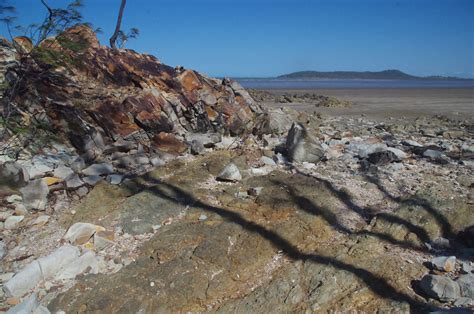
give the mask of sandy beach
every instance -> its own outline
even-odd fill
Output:
[[[315,111],[331,115],[340,115],[347,116],[363,114],[374,119],[393,117],[401,117],[414,118],[421,115],[445,115],[454,118],[474,118],[474,89],[468,88],[416,89],[412,88],[402,89],[323,89],[301,90],[279,90],[273,89],[268,91],[275,94],[289,94],[312,93],[335,97],[353,102],[352,108],[316,108],[310,104],[302,104],[292,103],[288,104],[274,103],[266,103],[265,105],[272,107],[290,106],[298,110],[302,110],[311,112]]]

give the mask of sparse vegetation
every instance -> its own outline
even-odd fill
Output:
[[[118,48],[123,48],[128,40],[137,38],[139,35],[139,30],[136,28],[132,28],[126,33],[122,30],[121,29],[121,25],[124,11],[126,4],[126,0],[121,0],[121,5],[120,7],[118,16],[115,30],[109,41],[110,43],[111,48],[116,49],[118,45]]]
[[[27,26],[17,24],[17,10],[5,0],[0,2],[0,20],[6,24],[11,42],[16,35],[22,35],[28,37],[31,41],[31,49],[21,49],[18,44],[13,46],[21,56],[15,80],[11,82],[4,82],[0,87],[0,91],[4,94],[1,121],[0,139],[4,139],[7,133],[9,137],[19,135],[30,138],[30,134],[34,134],[45,125],[36,122],[32,117],[27,119],[31,122],[27,124],[22,123],[22,118],[26,113],[20,109],[14,100],[18,92],[19,82],[34,68],[41,71],[45,71],[62,66],[67,67],[81,67],[81,61],[70,56],[67,52],[68,50],[75,53],[82,52],[88,48],[87,41],[73,41],[59,34],[71,27],[84,21],[80,10],[83,6],[83,0],[75,0],[71,2],[64,8],[54,8],[49,5],[46,0],[39,0],[48,13],[45,19],[39,23],[32,23]],[[50,36],[57,36],[55,40],[47,41]],[[63,49],[57,48],[56,43]]]

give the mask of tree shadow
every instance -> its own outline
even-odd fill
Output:
[[[204,210],[218,215],[225,220],[238,225],[250,232],[258,235],[272,244],[276,249],[280,250],[289,258],[293,260],[307,261],[318,264],[329,265],[336,268],[353,274],[362,280],[374,293],[383,298],[399,302],[405,302],[409,304],[412,310],[418,311],[427,309],[428,305],[424,302],[415,299],[409,295],[397,290],[384,279],[374,274],[367,270],[345,262],[336,259],[332,257],[302,252],[294,245],[289,241],[277,233],[264,227],[252,221],[245,219],[241,214],[219,207],[204,203],[189,193],[176,186],[150,177],[146,175],[142,178],[147,182],[142,186],[142,190],[146,189],[158,196],[181,205],[186,205]],[[323,212],[326,218],[336,223],[338,218]],[[305,200],[299,199],[306,204],[308,205]]]
[[[451,239],[455,238],[455,234],[451,225],[445,216],[441,212],[441,211],[432,206],[428,200],[424,198],[416,196],[412,196],[406,199],[396,196],[392,195],[383,185],[379,177],[378,173],[375,173],[371,175],[364,175],[365,179],[370,182],[377,186],[377,187],[385,196],[391,200],[403,205],[418,206],[422,208],[431,216],[433,217],[440,228],[442,236],[445,238]]]
[[[364,208],[354,203],[351,196],[346,192],[339,190],[330,181],[299,171],[301,170],[296,169],[298,174],[312,178],[318,182],[323,183],[326,188],[336,197],[344,203],[348,208],[352,210],[367,222],[368,222],[374,218],[403,226],[416,236],[423,243],[430,242],[430,238],[426,230],[398,216],[388,213],[381,213],[373,214],[373,210],[369,208]],[[335,221],[333,217],[330,219],[326,219],[326,221],[340,230],[342,230],[352,234],[367,235],[374,236],[389,243],[400,246],[423,252],[427,252],[427,249],[414,245],[408,241],[400,241],[389,235],[382,233],[365,230],[353,232],[344,226],[341,227],[339,222],[331,223]],[[296,196],[294,189],[290,194],[294,200],[300,207],[302,209],[308,212],[321,212],[322,210],[308,199],[301,196]],[[330,209],[326,209],[322,212],[328,212]],[[326,214],[323,218],[328,217]]]

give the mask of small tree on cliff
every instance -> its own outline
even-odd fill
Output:
[[[126,42],[130,39],[137,38],[139,35],[139,30],[136,28],[131,28],[126,34],[125,32],[121,30],[121,26],[123,17],[124,10],[126,5],[126,0],[121,0],[121,3],[118,16],[115,30],[109,41],[110,43],[111,48],[116,49],[117,47],[117,43],[119,48],[123,48]]]
[[[0,122],[3,127],[0,133],[0,140],[4,139],[6,134],[10,134],[10,138],[15,139],[16,135],[15,129],[18,129],[19,124],[23,124],[22,128],[26,127],[23,122],[16,121],[16,117],[21,116],[25,117],[29,115],[20,109],[13,101],[18,91],[19,84],[31,67],[35,67],[35,63],[40,61],[50,47],[47,45],[39,46],[45,39],[51,36],[60,34],[69,27],[82,22],[83,18],[79,11],[83,6],[82,0],[76,0],[72,1],[64,8],[54,8],[49,5],[46,0],[37,0],[46,8],[47,14],[43,21],[39,23],[33,23],[27,26],[24,26],[16,24],[17,19],[15,7],[7,4],[7,0],[0,0],[0,21],[6,24],[9,36],[13,44],[13,46],[22,57],[19,61],[19,65],[16,70],[12,72],[11,79],[2,83],[3,87],[0,91],[3,95],[1,102],[1,108]],[[32,43],[31,47],[25,51],[20,46],[15,44],[14,35],[23,35],[29,37]],[[35,123],[34,118],[28,117],[27,129],[22,132],[34,138],[38,123]],[[0,155],[10,148],[8,147],[0,147]],[[24,142],[28,143],[28,139]]]

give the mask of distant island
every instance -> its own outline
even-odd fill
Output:
[[[311,71],[302,71],[278,76],[277,79],[313,80],[318,79],[356,79],[379,80],[474,80],[472,79],[460,78],[456,77],[434,76],[430,76],[422,77],[410,75],[399,70],[385,70],[374,72],[366,71],[362,72],[354,71],[333,71],[329,72]]]

